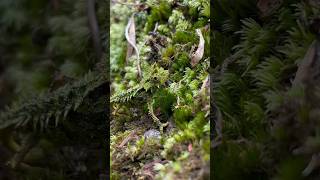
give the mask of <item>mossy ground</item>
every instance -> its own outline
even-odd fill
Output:
[[[209,35],[210,31],[209,24],[209,1],[200,0],[194,1],[152,1],[127,1],[122,4],[111,4],[111,76],[113,80],[111,101],[113,108],[112,113],[113,117],[111,123],[111,165],[112,179],[178,179],[202,179],[208,177],[209,172],[210,141],[209,136],[210,129],[209,116],[209,89],[206,80],[208,76],[209,60]],[[142,72],[141,80],[137,75],[137,55],[133,56],[126,61],[127,43],[125,37],[125,28],[126,24],[133,13],[135,13],[136,37],[137,46],[140,52]],[[200,42],[196,32],[197,27],[201,30],[205,40],[204,55],[199,63],[193,68],[190,63],[190,55]],[[144,133],[149,130],[162,132],[160,137],[146,138]],[[132,6],[133,2],[137,5]]]

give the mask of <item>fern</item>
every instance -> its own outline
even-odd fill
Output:
[[[145,92],[151,89],[157,88],[162,85],[168,80],[169,72],[161,67],[158,67],[155,63],[147,68],[146,69],[144,73],[143,78],[138,85],[136,85],[126,90],[115,93],[111,96],[110,101],[113,103],[120,103],[127,102],[133,98],[136,97],[144,90]]]
[[[25,127],[31,123],[34,128],[39,128],[42,130],[48,127],[50,123],[50,121],[54,119],[54,123],[56,127],[57,127],[61,119],[66,119],[71,110],[76,111],[83,102],[90,92],[94,90],[107,82],[104,74],[98,74],[93,72],[89,72],[84,78],[72,84],[68,84],[62,87],[51,93],[45,93],[37,97],[31,98],[26,101],[17,102],[5,111],[0,113],[0,129],[8,128],[12,126],[16,128],[21,127]]]
[[[134,86],[136,87],[131,88],[126,91],[118,92],[120,93],[115,93],[115,94],[111,96],[110,101],[112,103],[121,103],[126,102],[130,100],[138,95],[139,91],[143,89],[143,86],[139,85]]]

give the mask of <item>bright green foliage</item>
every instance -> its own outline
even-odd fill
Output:
[[[174,120],[178,128],[179,127],[180,129],[184,129],[186,126],[188,121],[189,123],[190,119],[191,121],[192,115],[191,109],[185,108],[178,108],[176,109],[175,110],[173,115],[174,119]]]
[[[122,178],[147,178],[151,175],[158,179],[186,179],[204,176],[208,176],[210,145],[209,135],[210,131],[209,116],[209,87],[205,86],[209,67],[209,1],[197,0],[192,3],[188,1],[175,1],[149,0],[142,3],[148,11],[144,11],[135,9],[136,39],[140,55],[142,71],[142,78],[137,77],[137,59],[136,54],[129,58],[125,66],[122,62],[126,55],[126,41],[123,37],[125,25],[131,14],[124,15],[117,13],[117,9],[127,9],[126,5],[112,4],[112,11],[116,12],[112,18],[112,26],[117,27],[122,24],[122,30],[111,34],[111,40],[114,36],[115,45],[111,44],[111,55],[113,50],[123,53],[114,57],[113,67],[111,75],[113,79],[111,100],[113,108],[113,119],[111,123],[111,130],[113,138],[111,142],[111,156],[112,160],[111,169],[114,179]],[[201,31],[205,40],[205,54],[195,67],[191,67],[191,56],[200,41],[195,31],[198,27]],[[144,133],[151,129],[160,133],[160,137],[151,139],[145,137]],[[117,16],[125,20],[117,22]]]
[[[147,3],[149,6],[153,6],[153,7],[150,14],[147,19],[147,24],[145,28],[146,32],[152,31],[156,23],[156,22],[163,23],[167,21],[171,13],[171,8],[168,3],[165,2],[167,1],[157,1],[153,2],[147,1]],[[161,4],[158,4],[159,3]]]

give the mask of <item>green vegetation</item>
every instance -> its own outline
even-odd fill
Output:
[[[2,0],[0,6],[0,103],[0,179],[94,179],[103,178],[106,172],[105,137],[105,129],[108,116],[106,107],[108,94],[107,63],[106,55],[107,43],[108,10],[109,4],[105,1],[96,1],[96,9],[90,9],[87,3],[95,1],[77,0],[53,0],[49,1],[29,0]],[[101,32],[96,35],[89,25],[92,20],[88,12],[89,10],[95,14]],[[94,45],[96,36],[100,42],[100,48]]]
[[[319,59],[318,55],[312,55],[312,52],[319,52],[319,29],[320,7],[316,1],[279,0],[271,1],[257,1],[245,0],[241,1],[221,0],[215,2],[213,9],[213,43],[212,47],[214,59],[213,86],[212,94],[215,126],[215,136],[211,150],[213,154],[211,173],[215,180],[232,179],[277,179],[281,180],[304,179],[319,179],[318,155],[319,147],[319,103],[315,103],[319,100],[318,87]]]
[[[210,146],[209,97],[209,51],[210,33],[209,22],[210,11],[209,1],[205,0],[186,1],[178,0],[169,1],[155,0],[145,1],[123,1],[111,4],[111,40],[110,44],[111,76],[112,81],[111,92],[112,118],[110,130],[111,134],[111,179],[146,179],[150,178],[159,179],[185,179],[192,178],[207,179],[209,175]],[[126,30],[130,17],[134,18],[135,27],[133,32],[130,25],[127,34],[130,38],[135,38],[135,45],[138,49],[139,57],[136,52],[128,55],[128,49],[132,46],[126,37]],[[192,55],[198,48],[203,54],[200,61],[193,67],[191,63]],[[205,43],[203,48],[201,48],[200,38],[195,29],[199,29]],[[141,67],[141,77],[139,77],[139,59]]]

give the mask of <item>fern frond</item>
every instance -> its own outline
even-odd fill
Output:
[[[110,98],[110,102],[113,103],[121,103],[126,102],[130,100],[137,95],[139,91],[143,89],[143,86],[139,85],[136,85],[136,86],[129,89],[125,91],[120,92],[115,94]]]
[[[84,78],[74,83],[66,85],[62,87],[51,93],[46,93],[35,98],[31,98],[27,101],[18,102],[12,105],[7,111],[1,112],[0,117],[0,129],[2,129],[13,126],[18,127],[23,127],[31,123],[35,130],[38,126],[41,129],[48,127],[52,118],[56,121],[54,123],[57,127],[61,119],[66,119],[69,114],[71,110],[76,111],[83,102],[85,98],[89,95],[89,93],[106,83],[105,75],[89,72]]]

